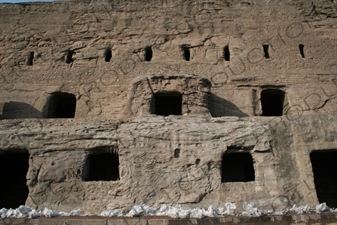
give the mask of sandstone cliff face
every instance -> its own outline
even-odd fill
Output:
[[[122,124],[113,121],[81,120],[40,120],[38,124],[35,120],[1,120],[1,148],[3,152],[7,150],[16,152],[22,149],[28,149],[30,154],[29,169],[27,176],[27,184],[29,188],[28,204],[37,208],[50,207],[59,210],[70,210],[77,207],[82,207],[88,212],[99,212],[106,209],[129,209],[135,204],[144,203],[155,206],[178,203],[189,207],[214,205],[219,207],[228,202],[235,202],[239,207],[243,202],[255,201],[260,208],[275,209],[288,207],[294,204],[318,204],[309,153],[314,150],[333,149],[336,143],[336,116],[330,115],[304,116],[293,122],[283,121],[275,123],[269,119],[264,121],[257,121],[257,118],[243,119],[232,117],[215,118],[194,116],[189,117],[181,116],[160,117],[156,116],[142,117],[131,122]],[[88,156],[111,151],[119,154],[119,179],[115,181],[85,181],[85,175],[89,165],[87,161]],[[223,157],[231,153],[252,154],[255,179],[249,182],[222,182]],[[237,171],[230,176],[240,179],[241,173]],[[323,133],[333,134],[328,136]]]
[[[169,1],[95,1],[13,4],[0,4],[0,158],[12,152],[29,152],[29,164],[26,183],[29,189],[26,204],[39,208],[48,207],[58,210],[70,210],[81,206],[86,212],[98,213],[106,209],[129,209],[135,204],[145,203],[152,206],[163,204],[181,204],[187,207],[223,206],[227,202],[234,202],[240,207],[243,202],[254,201],[262,209],[281,209],[296,204],[314,204],[337,195],[332,185],[329,190],[323,190],[320,185],[334,182],[331,176],[327,182],[321,176],[323,165],[317,163],[317,173],[313,173],[314,160],[325,160],[322,156],[313,159],[312,151],[331,154],[329,158],[334,158],[337,147],[337,129],[336,30],[337,4],[330,1],[185,1],[173,0]],[[333,163],[329,161],[325,164],[334,171]],[[2,179],[9,175],[0,173]],[[16,162],[8,161],[8,167]],[[336,198],[330,204],[337,204]]]
[[[0,52],[3,114],[1,118],[10,118],[45,117],[44,110],[51,92],[67,92],[75,95],[77,100],[75,118],[123,118],[127,96],[127,89],[136,77],[150,75],[195,75],[212,81],[212,94],[209,108],[213,116],[247,116],[260,115],[262,111],[259,101],[261,90],[268,88],[275,88],[285,91],[290,108],[287,113],[296,113],[299,108],[305,115],[317,112],[336,112],[336,78],[336,3],[325,1],[299,1],[295,3],[291,1],[250,1],[246,2],[236,1],[181,1],[171,0],[157,3],[132,1],[94,1],[23,4],[1,4],[1,21]],[[189,62],[186,58],[187,51],[189,56]],[[14,95],[12,90],[18,90]]]

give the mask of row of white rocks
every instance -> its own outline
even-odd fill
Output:
[[[324,211],[329,211],[337,213],[337,209],[331,209],[324,203],[318,205],[313,209],[306,205],[302,206],[293,205],[293,207],[289,209],[275,210],[259,210],[253,202],[249,203],[243,203],[244,212],[237,212],[235,203],[226,203],[224,208],[214,208],[213,206],[209,206],[207,210],[202,208],[184,209],[179,205],[171,206],[163,205],[158,209],[153,208],[144,204],[134,206],[128,213],[124,213],[121,209],[104,211],[98,216],[111,217],[124,217],[147,216],[168,216],[174,218],[193,218],[218,217],[228,215],[238,216],[257,217],[264,215],[284,215],[288,212],[294,212],[298,214],[311,213],[320,213]],[[70,212],[56,212],[48,208],[41,211],[37,211],[28,206],[23,206],[23,205],[15,209],[10,209],[2,208],[0,211],[0,219],[11,218],[30,218],[32,219],[40,217],[78,216],[92,216],[95,214],[82,214],[81,209],[77,209]]]

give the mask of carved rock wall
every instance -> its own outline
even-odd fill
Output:
[[[127,101],[127,89],[136,77],[150,75],[195,75],[212,81],[212,93],[210,101],[210,111],[213,116],[247,116],[260,115],[262,111],[259,101],[261,90],[271,87],[284,90],[287,96],[289,105],[288,114],[295,114],[299,110],[305,114],[320,112],[336,112],[336,83],[335,79],[336,63],[336,3],[322,0],[313,2],[301,1],[294,3],[290,1],[250,1],[246,2],[236,1],[186,1],[172,0],[153,4],[153,2],[123,1],[116,2],[106,1],[62,2],[26,4],[1,4],[1,21],[0,52],[2,93],[0,102],[3,106],[1,118],[11,118],[44,117],[43,110],[51,93],[56,92],[67,92],[75,95],[77,100],[75,118],[123,118]],[[145,61],[146,47],[152,47],[152,61]],[[190,60],[185,61],[184,50],[189,50]],[[225,46],[228,46],[229,58],[225,57]],[[263,45],[268,46],[268,57],[267,59]],[[111,60],[107,54],[107,50],[111,50]],[[301,56],[300,45],[303,45],[303,51]],[[13,94],[12,90],[18,90]]]
[[[222,206],[227,202],[235,202],[240,208],[243,202],[255,201],[260,209],[282,209],[295,204],[308,204],[312,206],[318,203],[310,155],[313,150],[337,150],[337,133],[336,28],[337,2],[319,0],[311,1],[183,1],[175,0],[157,2],[145,1],[94,1],[16,4],[0,4],[0,120],[0,156],[10,152],[26,151],[30,154],[27,181],[29,191],[26,204],[40,209],[46,207],[58,210],[71,210],[80,206],[85,212],[97,213],[107,209],[130,209],[133,205],[144,203],[154,206],[179,203],[186,207]],[[119,159],[119,179],[112,181],[85,181],[89,171],[88,157],[103,152],[117,152]],[[255,178],[248,182],[223,182],[223,156],[238,153],[251,155]],[[153,99],[156,93],[176,92],[182,94],[181,115],[165,117],[153,114]],[[276,90],[282,93],[282,116],[263,117],[262,93],[266,90]],[[59,92],[70,93],[76,100],[74,119],[50,119],[58,115],[51,112],[63,98],[53,98]],[[240,166],[234,176],[242,176]]]
[[[98,213],[103,210],[120,208],[129,209],[135,204],[144,203],[155,206],[178,203],[188,207],[216,205],[221,206],[228,202],[235,202],[239,207],[243,201],[255,201],[261,209],[284,208],[296,204],[318,204],[309,154],[313,150],[334,149],[337,141],[335,133],[336,127],[336,116],[329,115],[318,116],[302,116],[295,124],[285,120],[281,122],[270,124],[256,121],[256,118],[244,119],[225,117],[217,119],[192,116],[186,119],[182,116],[162,117],[153,116],[140,118],[130,123],[120,124],[110,121],[60,120],[52,121],[41,120],[38,124],[35,120],[25,120],[1,121],[1,152],[8,150],[25,149],[30,153],[29,170],[27,174],[27,184],[30,190],[27,204],[38,208],[49,207],[59,210],[83,207],[85,211]],[[97,149],[107,147],[118,149],[120,179],[116,181],[84,181],[83,174],[86,167],[86,157]],[[249,152],[254,160],[255,180],[250,182],[221,183],[221,162],[224,152]],[[332,133],[328,141],[324,133]],[[314,130],[310,135],[306,130]],[[179,148],[178,158],[175,152]],[[320,126],[313,125],[319,121]],[[295,135],[291,130],[296,130]]]

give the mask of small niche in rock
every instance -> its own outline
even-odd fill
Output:
[[[180,149],[178,148],[174,150],[174,156],[175,158],[179,158],[180,156]]]
[[[188,45],[183,45],[182,44],[181,49],[183,52],[183,56],[184,60],[189,61],[190,61],[190,49]]]
[[[196,160],[195,164],[198,165],[200,164],[200,159],[196,159]]]
[[[269,45],[263,45],[264,55],[264,57],[268,59],[269,57],[270,59],[269,52]]]
[[[72,58],[75,53],[74,51],[69,50],[67,53],[66,57],[65,62],[68,64],[72,63],[74,61],[73,58]]]
[[[105,62],[110,62],[110,61],[112,57],[112,53],[111,49],[107,48],[106,50],[105,48],[104,54]]]
[[[230,61],[230,55],[229,46],[227,46],[229,45],[225,46],[223,52],[223,56],[225,60],[226,61]]]
[[[34,52],[30,52],[28,55],[26,65],[31,66],[33,65],[34,56]]]
[[[305,45],[301,44],[299,46],[300,53],[303,59],[304,58],[305,58],[304,50],[304,46]]]
[[[151,47],[147,47],[143,50],[145,50],[144,57],[145,61],[146,61],[150,62],[152,58],[153,54],[152,48]]]

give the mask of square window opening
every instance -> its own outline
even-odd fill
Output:
[[[246,182],[255,181],[255,174],[252,157],[250,153],[229,153],[223,155],[221,170],[221,181],[222,183],[231,182]]]
[[[87,171],[83,174],[85,174],[83,178],[84,181],[115,181],[119,180],[119,156],[117,151],[112,151],[114,152],[107,152],[103,153],[101,152],[98,154],[91,154],[87,157],[84,171]]]
[[[182,96],[180,93],[174,92],[170,92],[172,93],[156,93],[153,98],[154,100],[154,114],[159,115],[165,116],[174,115],[182,115]]]

